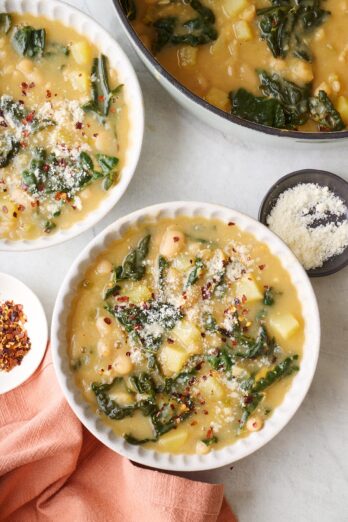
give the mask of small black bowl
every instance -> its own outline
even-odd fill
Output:
[[[313,169],[303,169],[289,174],[279,179],[269,190],[265,196],[261,204],[258,218],[260,222],[267,226],[267,218],[281,193],[290,188],[300,183],[314,183],[322,186],[326,186],[345,202],[346,207],[348,208],[348,182],[342,178],[330,172]],[[337,272],[348,265],[348,247],[341,254],[333,257],[328,260],[320,267],[306,271],[309,277],[320,277],[330,275]],[[348,218],[348,210],[347,212],[347,220]]]

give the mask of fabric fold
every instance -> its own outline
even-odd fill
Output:
[[[138,522],[140,517],[145,522],[237,522],[223,496],[223,485],[208,484],[137,466],[104,446],[83,427],[66,402],[58,386],[48,351],[42,364],[34,376],[20,387],[0,397],[0,520],[21,522],[72,521],[100,522]]]

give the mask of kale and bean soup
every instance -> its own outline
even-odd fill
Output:
[[[68,227],[81,220],[105,198],[108,190],[118,182],[124,159],[128,132],[127,111],[123,100],[122,87],[118,81],[116,72],[109,67],[108,60],[83,36],[57,22],[50,21],[44,18],[25,15],[0,13],[0,237],[13,240],[34,238]]]
[[[250,234],[240,230],[235,224],[201,218],[180,217],[144,223],[126,232],[123,237],[110,245],[82,276],[71,310],[67,335],[71,368],[78,386],[93,409],[114,432],[131,443],[171,453],[203,454],[231,443],[251,432],[260,430],[283,399],[300,364],[304,337],[304,323],[296,290],[278,258]]]
[[[306,131],[341,131],[348,125],[348,77],[347,73],[348,55],[348,0],[120,0],[136,32],[162,65],[187,88],[217,107],[247,120],[278,128]]]

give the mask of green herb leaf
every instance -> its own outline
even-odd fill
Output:
[[[216,436],[212,436],[212,437],[204,439],[202,439],[202,441],[206,446],[210,446],[217,443],[218,441],[218,437]]]
[[[26,56],[30,58],[36,58],[42,56],[45,48],[46,40],[46,33],[45,29],[36,29],[30,26],[24,26],[22,27],[17,27],[14,34],[12,38],[12,45],[14,49],[19,55]]]
[[[139,281],[144,277],[146,269],[145,266],[145,261],[148,255],[151,236],[147,235],[139,242],[138,246],[129,253],[124,260],[122,266],[118,268],[118,280],[128,280]]]
[[[12,26],[12,16],[7,13],[0,13],[0,34],[7,34],[10,30]]]
[[[296,56],[307,61],[312,61],[312,56],[308,46],[303,42],[309,33],[324,23],[330,13],[321,8],[322,0],[270,0],[271,6],[257,10],[258,22],[261,38],[266,41],[274,57],[279,58],[285,58],[290,51]]]
[[[311,119],[318,123],[319,131],[340,131],[344,129],[345,125],[339,113],[335,108],[333,104],[328,96],[324,90],[320,90],[317,96],[314,96],[309,99],[309,107],[310,115]]]
[[[9,165],[12,160],[18,153],[20,149],[20,144],[13,135],[5,134],[0,136],[0,168],[3,168]]]
[[[198,0],[188,0],[187,2],[198,15],[194,18],[188,20],[182,24],[176,16],[162,17],[155,21],[152,25],[156,33],[156,39],[154,45],[154,50],[156,53],[162,50],[167,45],[187,45],[195,47],[200,45],[204,45],[217,39],[218,35],[215,25],[215,16],[212,10],[205,6]]]
[[[202,260],[202,259],[197,257],[195,260],[194,266],[190,272],[188,276],[187,280],[185,284],[185,288],[187,288],[193,285],[197,282],[201,275],[205,266]]]
[[[272,306],[274,304],[275,300],[274,292],[272,287],[267,287],[264,292],[263,303],[268,306]]]

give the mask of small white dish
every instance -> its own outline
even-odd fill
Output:
[[[66,26],[87,37],[101,52],[107,56],[111,67],[117,71],[119,82],[124,85],[123,92],[128,111],[129,123],[128,146],[124,163],[121,173],[120,181],[108,191],[107,195],[95,210],[91,211],[84,219],[75,223],[67,229],[58,230],[54,233],[31,240],[19,240],[13,241],[0,238],[0,251],[26,251],[40,249],[59,244],[73,238],[91,228],[103,218],[118,202],[126,190],[135,172],[141,151],[144,131],[144,108],[141,89],[135,72],[127,56],[116,41],[94,20],[77,9],[57,0],[0,0],[0,12],[27,14],[44,17],[61,23]]]
[[[24,324],[31,342],[31,348],[22,360],[21,364],[12,369],[10,372],[0,371],[0,394],[6,393],[22,384],[33,374],[40,364],[45,353],[48,340],[48,330],[47,321],[44,310],[39,300],[32,290],[19,280],[14,277],[4,273],[0,273],[0,303],[8,300],[23,305],[23,311],[27,318],[27,322]]]
[[[320,343],[320,322],[318,308],[313,288],[305,271],[289,248],[273,233],[266,227],[254,219],[229,208],[213,204],[192,202],[163,203],[142,209],[119,219],[104,230],[85,247],[71,267],[64,280],[57,297],[53,314],[51,340],[52,355],[57,378],[68,402],[79,419],[92,434],[111,449],[132,460],[150,467],[176,471],[194,471],[211,469],[230,464],[252,453],[266,444],[286,426],[301,404],[312,382],[318,359]],[[305,338],[300,369],[294,378],[290,388],[283,401],[267,421],[263,429],[239,440],[235,443],[204,455],[175,455],[128,444],[123,438],[115,435],[112,431],[96,414],[84,398],[76,384],[69,364],[67,336],[67,328],[72,300],[87,268],[113,241],[122,237],[128,228],[136,226],[146,220],[154,222],[162,218],[174,218],[178,216],[200,216],[210,219],[219,219],[225,222],[233,221],[244,231],[252,234],[260,241],[266,244],[272,253],[279,258],[283,266],[287,270],[296,289],[302,306],[302,313],[305,323]]]

